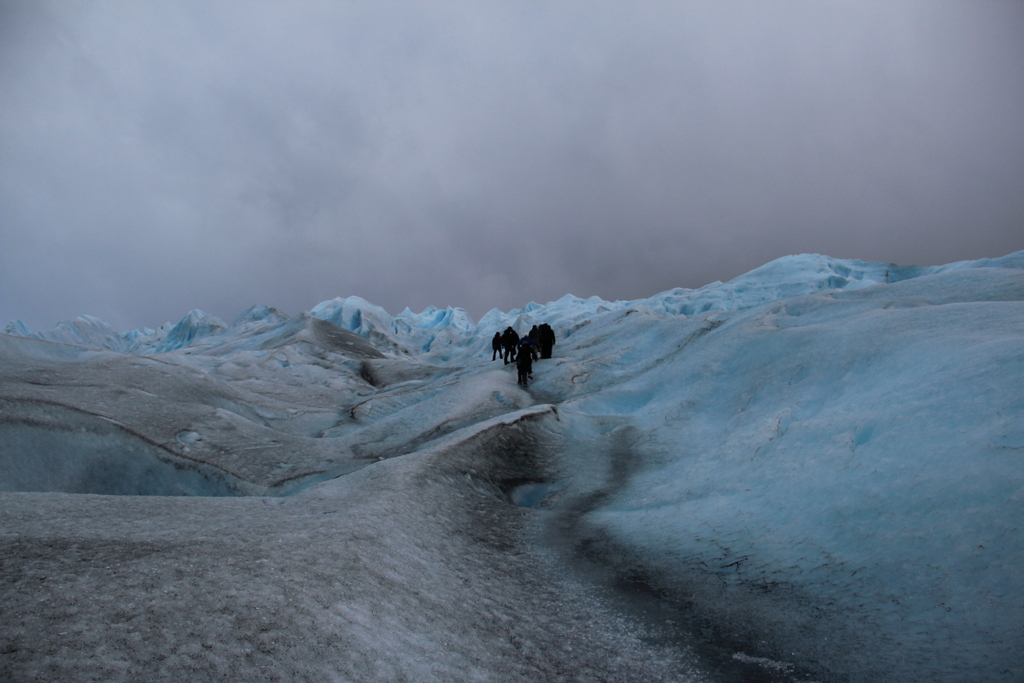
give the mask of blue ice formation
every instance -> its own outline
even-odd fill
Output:
[[[13,322],[0,337],[0,354],[19,363],[38,362],[54,377],[104,348],[128,353],[123,373],[76,385],[51,392],[63,402],[88,388],[114,403],[122,386],[131,399],[117,424],[147,421],[149,445],[214,462],[238,476],[279,484],[291,478],[289,457],[324,478],[361,464],[445,446],[541,409],[536,400],[558,405],[548,436],[558,444],[544,480],[518,482],[511,499],[570,519],[574,543],[748,642],[755,655],[800,663],[834,679],[927,681],[1024,680],[1024,459],[1024,251],[1002,257],[930,267],[904,267],[811,255],[787,256],[731,280],[627,302],[568,296],[506,312],[492,310],[475,323],[457,307],[391,314],[359,297],[334,298],[293,319],[265,307],[250,309],[229,325],[198,311],[161,330],[120,334],[87,317],[39,334]],[[502,364],[491,364],[490,337],[510,324],[522,332],[540,321],[552,324],[558,338],[554,360],[539,362],[530,393],[517,389]],[[179,397],[165,404],[149,382],[130,383],[141,367]],[[12,454],[34,435],[17,426],[0,445]],[[67,429],[49,447],[34,450],[37,461],[67,442]],[[49,385],[34,379],[18,390],[43,395]],[[142,467],[141,477],[166,484],[164,475]],[[16,456],[5,467],[31,478]],[[103,454],[104,432],[89,453]]]

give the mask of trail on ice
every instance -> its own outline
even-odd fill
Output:
[[[557,566],[533,545],[527,534],[529,512],[510,503],[510,492],[521,483],[538,479],[560,436],[558,411],[550,405],[520,409],[439,434],[430,446],[383,460],[366,460],[363,468],[292,496],[223,498],[5,493],[0,498],[4,524],[0,532],[3,639],[0,676],[7,680],[301,680],[451,681],[456,680],[699,680],[677,650],[646,644],[638,624],[618,615],[584,585],[559,575]],[[503,372],[467,378],[460,389],[470,394],[517,393]]]

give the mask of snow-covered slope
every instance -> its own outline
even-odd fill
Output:
[[[88,317],[36,334],[13,322],[0,337],[0,466],[3,615],[0,672],[23,678],[131,678],[251,676],[356,680],[662,680],[1009,681],[1024,678],[1024,583],[1016,568],[1024,552],[1024,254],[932,267],[902,267],[805,255],[782,258],[729,282],[619,303],[570,296],[508,312],[492,311],[475,323],[460,309],[389,313],[357,297],[330,300],[295,318],[257,306],[227,325],[195,310],[175,326],[119,334]],[[512,367],[491,359],[490,337],[510,324],[522,333],[544,321],[558,334],[554,359],[538,361],[529,391],[516,386]],[[106,598],[62,609],[76,575],[80,590]],[[67,495],[60,492],[204,495],[185,499]],[[192,631],[188,639],[143,635],[168,628]]]
[[[561,408],[635,429],[625,453],[630,477],[602,484],[600,504],[590,506],[585,535],[624,571],[641,569],[652,582],[689,602],[741,637],[758,638],[757,629],[772,633],[776,655],[818,660],[859,680],[962,680],[965,671],[982,680],[998,680],[1006,669],[1018,670],[1024,637],[1024,575],[1011,568],[1024,553],[1024,392],[1024,273],[1017,270],[980,269],[935,274],[916,280],[846,292],[792,297],[739,312],[665,321],[643,311],[598,323],[584,334],[598,340],[617,324],[648,330],[624,344],[598,343],[595,362],[578,357],[564,362],[541,386],[568,384],[575,388]]]

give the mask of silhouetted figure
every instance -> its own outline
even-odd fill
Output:
[[[529,353],[534,361],[538,359],[539,355],[539,346],[532,335],[528,335],[521,338],[517,345],[517,354]]]
[[[518,344],[520,337],[510,325],[502,334],[502,341],[505,352],[505,364],[508,364],[516,359],[516,345]]]
[[[520,347],[516,361],[518,373],[518,384],[524,387],[528,387],[528,380],[532,375],[532,366],[534,358],[533,350],[536,346],[531,339],[527,335],[520,343]]]
[[[492,362],[498,357],[504,358],[502,334],[497,331],[492,339]]]
[[[548,323],[542,323],[538,329],[536,340],[540,348],[540,357],[546,359],[550,359],[552,354],[552,350],[555,343],[555,335],[552,329]]]

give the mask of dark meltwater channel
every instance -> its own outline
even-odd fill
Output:
[[[555,553],[564,567],[580,581],[596,589],[603,598],[619,612],[644,625],[647,641],[656,646],[668,647],[687,654],[697,661],[705,680],[714,683],[805,683],[809,681],[824,683],[840,680],[820,670],[814,671],[798,662],[784,662],[749,654],[757,650],[757,644],[738,642],[719,629],[711,617],[651,584],[641,572],[622,569],[629,564],[622,555],[613,561],[608,555],[617,553],[615,549],[602,543],[583,540],[568,528],[558,512],[541,511],[545,518],[539,525],[539,543]]]

